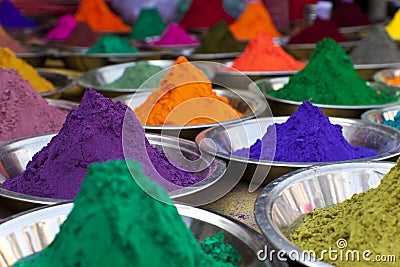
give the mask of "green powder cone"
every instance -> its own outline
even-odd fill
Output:
[[[161,35],[167,27],[166,23],[163,21],[157,9],[153,8],[148,9],[142,9],[139,16],[134,24],[131,32],[128,37],[129,39],[142,40],[146,38],[146,37],[157,36]]]
[[[133,266],[137,267],[160,266],[235,266],[231,260],[237,261],[238,256],[234,249],[228,257],[214,259],[213,253],[206,254],[185,224],[169,198],[168,193],[144,175],[140,164],[130,160],[126,161],[116,160],[103,163],[95,163],[90,166],[87,175],[75,200],[73,209],[61,227],[60,231],[52,243],[37,256],[15,264],[15,266],[38,266],[42,267],[59,266],[110,266],[119,267]],[[166,202],[159,201],[145,192],[150,192]],[[226,247],[222,251],[230,251]],[[219,246],[215,250],[222,250]]]
[[[388,96],[384,91],[376,90],[372,90],[367,84],[365,80],[360,77],[355,69],[352,61],[346,54],[339,44],[330,38],[325,38],[317,44],[305,68],[290,78],[288,83],[280,90],[271,90],[268,94],[274,97],[301,102],[311,99],[313,103],[321,104],[340,105],[370,105],[383,104],[396,101],[396,97]]]
[[[139,51],[136,48],[131,46],[128,39],[126,38],[113,35],[109,34],[104,34],[87,52],[87,54],[106,53],[136,53]]]

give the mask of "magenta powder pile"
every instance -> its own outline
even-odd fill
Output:
[[[60,110],[53,106],[49,105],[29,83],[29,82],[21,77],[16,70],[12,69],[0,68],[0,141],[5,141],[27,137],[41,134],[57,132],[61,127],[66,117],[67,113]]]
[[[143,129],[132,110],[120,102],[115,103],[92,89],[86,89],[79,107],[71,111],[58,134],[41,151],[36,154],[28,164],[25,171],[16,177],[6,180],[3,184],[3,188],[28,195],[58,199],[72,200],[79,190],[90,163],[129,158],[137,161],[142,165],[145,175],[167,190],[171,191],[192,185],[204,179],[206,172],[196,173],[188,173],[178,168],[168,160],[167,156],[162,150],[152,147],[146,137]]]
[[[196,40],[189,35],[184,28],[175,23],[170,23],[159,39],[151,43],[151,45],[157,46],[170,45],[196,45],[200,43],[200,42]]]
[[[54,28],[53,28],[46,34],[45,39],[46,40],[64,40],[68,39],[71,34],[78,24],[73,14],[67,14],[62,16],[58,19],[57,23]]]
[[[368,148],[363,148],[349,144],[342,134],[342,126],[331,124],[328,117],[324,116],[322,110],[307,101],[305,101],[294,114],[292,114],[286,122],[269,126],[266,133],[261,140],[259,139],[249,148],[240,149],[232,153],[233,155],[255,159],[280,161],[283,162],[327,162],[349,160],[375,156],[379,154],[375,151]]]

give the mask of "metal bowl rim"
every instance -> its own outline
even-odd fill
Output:
[[[366,121],[373,122],[378,124],[382,124],[381,123],[375,122],[368,119],[370,114],[377,113],[375,114],[381,115],[386,112],[394,110],[400,111],[400,104],[395,104],[393,105],[387,106],[383,108],[375,109],[371,109],[366,111],[361,114],[361,119]]]
[[[65,79],[66,79],[66,84],[63,86],[56,88],[53,90],[43,92],[39,93],[42,97],[50,96],[54,95],[59,94],[68,90],[74,86],[76,85],[76,81],[70,76],[69,75],[51,71],[52,70],[47,70],[39,68],[37,69],[40,76],[45,77],[41,75],[43,74],[46,75],[46,74],[62,77]]]

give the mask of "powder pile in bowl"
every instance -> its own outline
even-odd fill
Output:
[[[188,32],[182,27],[179,24],[175,23],[170,23],[168,26],[159,38],[151,42],[150,44],[154,46],[183,45],[195,45],[199,44],[199,41],[198,41],[188,34]]]
[[[186,172],[176,167],[168,160],[167,156],[163,151],[151,146],[145,135],[144,130],[136,118],[132,110],[120,102],[115,103],[92,89],[87,89],[78,108],[71,110],[65,122],[57,135],[53,137],[49,144],[41,149],[26,166],[26,170],[17,176],[6,180],[3,184],[2,188],[28,195],[58,199],[73,199],[78,191],[89,165],[94,162],[102,162],[115,159],[122,159],[126,156],[141,163],[146,175],[168,190],[174,190],[180,187],[186,187],[194,184],[204,179],[206,173],[201,172],[197,174]]]
[[[390,126],[396,128],[400,130],[400,112],[397,112],[397,113],[394,118],[393,120],[384,120],[383,119],[382,124]]]
[[[102,35],[92,30],[89,25],[85,22],[80,22],[74,29],[69,37],[62,43],[69,46],[88,47],[90,47],[94,45],[101,36]]]
[[[235,267],[241,261],[241,257],[231,245],[223,243],[223,232],[208,238],[199,243],[185,223],[165,191],[145,175],[140,164],[134,161],[115,161],[91,164],[80,191],[74,201],[74,206],[52,243],[39,253],[30,258],[18,262],[12,266],[19,267],[38,266],[42,267],[53,266],[114,266],[118,267],[133,266],[141,267],[158,266],[174,266]]]
[[[175,125],[179,126],[199,124],[211,123],[240,118],[242,114],[230,105],[227,98],[218,96],[212,89],[212,84],[201,70],[197,68],[187,60],[184,56],[180,56],[161,81],[159,88],[152,92],[145,102],[134,110],[141,124],[152,125]]]
[[[384,104],[396,101],[396,97],[387,95],[386,91],[374,90],[367,85],[367,82],[360,77],[354,68],[353,62],[346,54],[338,43],[329,38],[325,39],[317,43],[306,66],[300,71],[289,78],[289,82],[280,89],[268,91],[268,95],[278,98],[301,102],[311,99],[313,103],[335,105],[348,105],[352,106],[367,105],[375,105]]]
[[[67,14],[60,16],[56,24],[45,36],[45,40],[64,40],[68,39],[71,34],[78,24],[73,14]]]
[[[248,4],[246,8],[241,14],[239,18],[233,23],[230,26],[231,31],[238,40],[245,40],[253,38],[259,33],[264,32],[268,34],[272,37],[280,37],[281,35],[274,25],[271,17],[268,11],[264,5],[262,1],[256,1]]]
[[[16,57],[14,53],[9,49],[0,47],[0,67],[9,68],[15,69],[19,74],[21,76],[25,79],[39,92],[45,92],[54,90],[55,88],[53,84],[44,78],[40,76],[38,72],[30,65],[22,59]]]
[[[29,50],[23,46],[22,46],[20,42],[9,35],[0,24],[0,47],[8,48],[11,50],[15,53],[29,53]]]
[[[372,24],[368,17],[368,15],[363,12],[356,3],[353,2],[353,0],[340,0],[337,4],[333,12],[332,17],[332,21],[336,23],[340,27],[349,27],[369,25]]]
[[[119,53],[138,53],[138,49],[130,45],[129,41],[127,38],[114,35],[110,34],[106,34],[101,37],[96,42],[87,52],[87,54],[108,53],[116,54]]]
[[[391,21],[385,26],[386,31],[387,31],[391,38],[395,40],[400,39],[400,9],[398,10],[397,10]]]
[[[163,33],[167,26],[165,22],[162,19],[157,9],[158,8],[142,8],[139,15],[132,28],[132,30],[128,36],[129,39],[142,40],[147,37],[158,36]]]
[[[30,84],[18,74],[16,70],[12,69],[8,69],[0,67],[0,122],[0,141],[7,141],[41,134],[57,132],[61,127],[65,120],[67,114],[55,107],[48,104]]]
[[[18,8],[9,0],[2,0],[0,3],[0,25],[1,25],[6,28],[33,28],[38,26],[38,24],[30,19],[24,16]]]
[[[279,124],[274,124],[268,127],[267,131],[263,137],[255,142],[252,146],[234,151],[232,154],[237,156],[263,160],[271,160],[285,162],[327,162],[349,160],[379,155],[376,151],[368,148],[363,148],[349,144],[344,137],[342,131],[342,126],[331,124],[328,117],[324,116],[321,110],[306,100],[298,109],[295,113],[291,115],[285,123]]]
[[[362,193],[355,194],[350,198],[336,205],[323,208],[316,208],[308,214],[290,236],[290,240],[298,247],[303,250],[315,251],[316,255],[323,255],[323,260],[336,266],[342,267],[355,266],[397,266],[398,263],[391,261],[374,262],[373,259],[380,255],[386,256],[393,255],[398,259],[400,255],[398,248],[400,241],[400,229],[397,224],[400,219],[400,207],[398,204],[400,201],[400,160],[398,160],[395,166],[381,179],[380,183],[376,188],[372,188]],[[346,241],[346,246],[343,250],[343,255],[351,252],[353,256],[360,255],[360,261],[343,258],[334,258],[323,252],[324,250],[337,249],[338,240],[342,240]],[[365,261],[363,255],[372,261]]]
[[[251,39],[244,52],[233,61],[232,67],[240,71],[278,71],[301,70],[306,64],[298,61],[290,55],[281,47],[275,44],[272,37],[266,33],[258,33],[255,37]]]
[[[151,77],[164,69],[159,66],[153,65],[146,61],[138,61],[132,66],[125,69],[121,77],[120,77],[111,83],[106,84],[101,87],[106,88],[114,89],[112,88],[121,89],[135,89],[140,88],[143,84],[145,87],[143,88],[157,88],[159,85],[163,75],[159,75]],[[148,78],[152,77],[151,79]]]

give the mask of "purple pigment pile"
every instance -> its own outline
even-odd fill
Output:
[[[62,111],[55,107],[48,104],[46,100],[41,97],[37,90],[32,87],[29,82],[21,77],[15,69],[0,68],[0,141],[7,141],[41,134],[58,132],[65,120],[68,112]]]
[[[23,15],[20,11],[11,1],[7,0],[2,0],[0,3],[0,24],[5,28],[31,28],[39,26],[33,21]]]
[[[237,156],[263,160],[269,160],[273,157],[274,161],[289,162],[327,162],[349,160],[379,155],[372,149],[353,146],[347,142],[342,133],[342,126],[331,124],[328,117],[324,116],[321,110],[306,100],[298,109],[285,123],[279,124],[274,124],[268,127],[266,134],[255,142],[250,148],[243,148],[231,153]],[[274,140],[276,136],[276,150]],[[275,156],[272,155],[275,149]]]
[[[28,195],[58,199],[72,200],[79,190],[88,168],[91,163],[97,162],[101,163],[110,160],[125,159],[125,155],[131,159],[138,161],[143,167],[144,174],[169,191],[195,184],[205,178],[204,174],[195,174],[186,172],[176,167],[168,160],[167,156],[162,150],[152,147],[146,137],[143,129],[132,110],[120,102],[115,103],[92,89],[86,89],[79,107],[71,111],[60,131],[41,151],[36,154],[28,164],[25,171],[16,177],[6,180],[3,184],[3,188]]]
[[[175,23],[170,23],[159,39],[151,43],[151,45],[157,46],[170,45],[196,45],[200,44],[200,42],[196,40],[189,35],[184,28]]]

